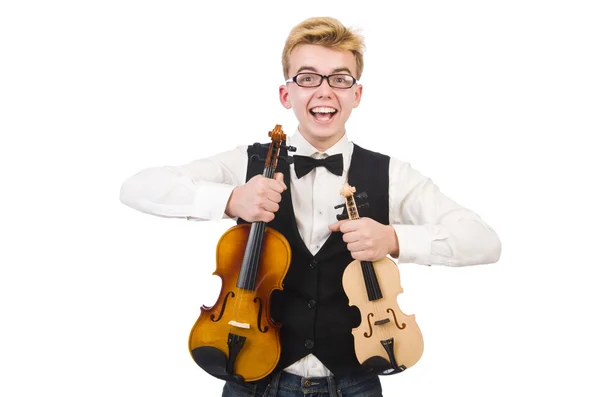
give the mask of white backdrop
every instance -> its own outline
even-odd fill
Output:
[[[591,142],[600,131],[599,12],[594,1],[402,1],[394,3],[345,1],[261,2],[132,1],[8,1],[0,4],[0,152],[1,192],[0,307],[0,394],[4,396],[219,396],[222,382],[205,374],[192,360],[187,349],[187,337],[201,306],[215,300],[219,281],[212,276],[216,241],[232,222],[208,223],[155,217],[135,211],[118,202],[120,185],[127,177],[149,166],[177,165],[243,144],[267,140],[267,132],[279,123],[290,133],[297,127],[292,113],[280,106],[277,91],[283,80],[279,57],[289,29],[308,16],[329,15],[362,30],[366,40],[363,102],[347,124],[350,138],[362,146],[396,156],[432,178],[448,196],[481,215],[498,233],[504,246],[499,264],[460,268],[401,264],[403,292],[398,302],[405,313],[415,313],[427,346],[419,364],[400,375],[383,378],[385,396],[520,396],[543,395],[599,396],[600,388],[594,379],[599,369],[598,282],[598,146]]]

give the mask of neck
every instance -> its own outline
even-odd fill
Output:
[[[342,131],[331,136],[325,137],[316,137],[313,135],[310,136],[306,133],[299,129],[300,134],[305,138],[308,143],[309,143],[320,152],[324,152],[336,144],[344,135],[346,131]]]

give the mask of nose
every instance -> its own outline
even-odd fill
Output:
[[[317,86],[317,91],[315,92],[315,96],[320,99],[325,98],[332,98],[334,94],[333,90],[326,80],[323,80],[320,86],[318,88]]]

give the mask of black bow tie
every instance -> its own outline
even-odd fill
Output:
[[[343,159],[342,154],[336,154],[323,159],[316,159],[311,157],[295,155],[293,157],[294,168],[298,178],[302,177],[318,166],[323,166],[330,172],[341,177],[343,170]]]

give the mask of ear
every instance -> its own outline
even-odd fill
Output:
[[[359,106],[362,96],[362,94],[363,86],[359,84],[357,87],[355,94],[354,102],[353,104],[353,108],[357,108]]]
[[[279,98],[281,103],[286,109],[290,109],[292,106],[289,97],[289,93],[286,85],[281,85],[279,88]]]

